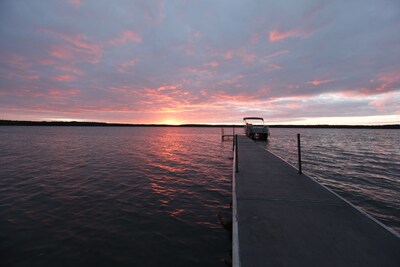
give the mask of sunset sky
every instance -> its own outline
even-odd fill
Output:
[[[307,1],[236,0],[158,0],[134,1],[66,0],[62,1],[2,0],[0,4],[0,119],[27,120],[66,120],[134,123],[241,123],[243,116],[262,116],[269,124],[383,124],[400,123],[400,0]]]

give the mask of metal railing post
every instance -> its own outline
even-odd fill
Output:
[[[233,134],[232,139],[232,151],[235,151],[235,137]]]
[[[238,138],[238,136],[236,133],[235,138],[235,172],[239,172],[238,165],[238,140],[237,142]]]
[[[302,169],[301,154],[300,138],[300,134],[297,134],[297,138],[298,150],[298,173],[301,174],[302,174]]]

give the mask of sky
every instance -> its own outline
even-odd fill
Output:
[[[167,123],[171,124],[194,123],[241,123],[244,116],[262,116],[268,124],[391,124],[400,122],[400,0],[354,0],[350,1],[298,0],[142,0],[47,0],[1,0],[0,5],[0,119],[45,121],[91,121],[121,123]]]

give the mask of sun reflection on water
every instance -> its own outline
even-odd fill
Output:
[[[190,143],[173,127],[163,129],[163,133],[157,137],[157,142],[158,146],[157,153],[152,162],[152,168],[157,175],[152,178],[151,187],[152,192],[160,197],[158,201],[159,201],[160,206],[169,207],[164,210],[172,217],[176,217],[185,213],[185,208],[173,208],[168,206],[170,202],[177,198],[184,198],[191,194],[188,190],[184,189],[188,186],[188,180],[190,180],[190,173],[188,169],[191,164],[188,160],[190,151]],[[177,177],[182,177],[186,179],[177,179]]]

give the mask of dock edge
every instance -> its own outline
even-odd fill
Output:
[[[398,238],[400,238],[400,233],[389,227],[376,218],[371,215],[365,211],[361,208],[355,205],[351,202],[340,195],[327,186],[323,184],[314,178],[310,176],[307,172],[305,174],[303,171],[303,175],[305,175],[314,182],[328,191],[337,197],[342,200],[350,206],[372,221],[377,224],[384,229]],[[273,152],[265,148],[262,149],[264,149],[295,169],[297,170],[297,168],[286,160],[279,156]]]
[[[235,144],[234,150],[235,150],[233,154],[233,163],[232,172],[233,170],[232,179],[232,266],[235,267],[240,267],[239,242],[238,223],[237,203],[236,194],[236,172],[235,167],[237,159],[236,158],[236,150],[237,148]]]

